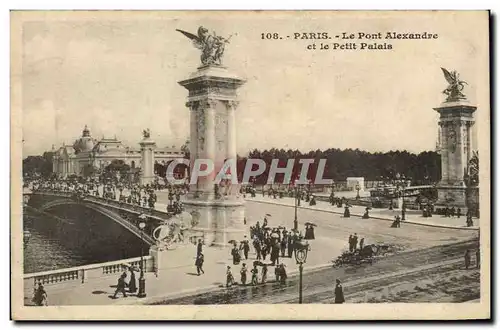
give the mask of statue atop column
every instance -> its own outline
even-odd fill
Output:
[[[150,129],[148,128],[144,130],[143,131],[143,135],[144,139],[149,139],[150,137]]]
[[[464,87],[467,83],[459,79],[459,74],[455,71],[450,72],[443,68],[441,68],[443,72],[445,78],[449,85],[443,92],[447,97],[446,102],[454,102],[467,99],[466,97],[462,92]]]
[[[191,40],[192,40],[195,47],[201,50],[201,63],[204,65],[212,65],[221,66],[225,48],[225,44],[230,42],[231,35],[228,39],[221,36],[216,35],[215,32],[209,34],[208,30],[202,26],[200,26],[197,31],[197,35],[182,30],[176,29],[176,30],[184,35]]]

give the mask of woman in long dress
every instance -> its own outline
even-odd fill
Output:
[[[130,293],[134,293],[137,291],[136,280],[134,269],[133,267],[129,267],[130,275],[129,287],[129,291]]]

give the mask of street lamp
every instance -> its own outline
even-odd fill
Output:
[[[355,188],[357,191],[356,199],[360,199],[359,190],[360,192],[360,185],[358,184],[356,184]]]
[[[143,249],[142,245],[143,243],[143,232],[146,225],[142,220],[139,224],[139,227],[141,231],[141,249],[140,270],[139,287],[139,291],[136,297],[141,298],[146,297],[145,287],[144,268]]]
[[[402,175],[402,182],[401,180],[402,186],[402,206],[401,213],[402,211],[402,216],[401,220],[405,221],[405,212],[406,214],[405,205],[405,193],[406,179],[404,175]]]
[[[303,264],[306,263],[308,251],[309,251],[309,243],[306,241],[300,241],[296,242],[295,252],[295,256],[296,262],[299,266],[299,304],[302,304],[302,286],[303,268]]]
[[[297,182],[299,180],[296,180],[295,183],[295,194],[294,213],[294,230],[298,230],[298,222],[297,211],[299,205],[300,207],[300,197],[299,195],[300,191],[299,187],[300,188]]]

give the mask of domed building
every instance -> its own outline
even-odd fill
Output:
[[[112,138],[103,138],[99,140],[93,138],[87,125],[85,125],[81,137],[74,142],[72,147],[64,144],[57,150],[53,149],[53,171],[58,176],[63,178],[71,175],[84,176],[84,169],[90,165],[95,169],[102,170],[114,160],[122,160],[133,169],[140,169],[141,161],[141,152],[140,148],[131,148],[124,145],[116,137]],[[180,148],[173,147],[158,148],[154,150],[154,161],[165,165],[175,159],[184,158],[184,153]]]
[[[82,133],[82,137],[74,142],[73,147],[76,154],[78,154],[82,152],[91,152],[97,142],[96,139],[93,139],[90,134],[90,130],[88,128],[86,124]]]

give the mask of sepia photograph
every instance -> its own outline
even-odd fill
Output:
[[[490,193],[490,12],[484,11],[43,11],[11,11],[11,233],[11,299],[13,320],[453,320],[490,318],[490,242],[491,216]]]

